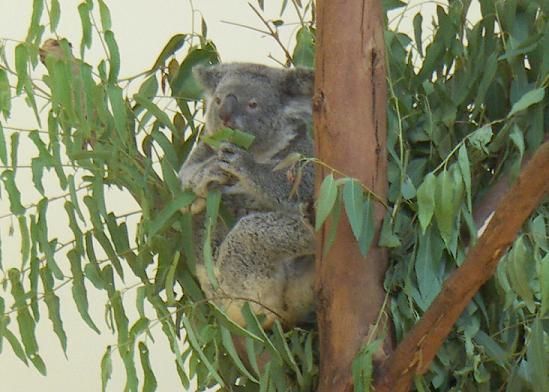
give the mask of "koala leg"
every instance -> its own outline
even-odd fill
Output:
[[[241,218],[228,234],[219,248],[215,268],[223,298],[221,304],[230,317],[241,325],[245,324],[241,314],[241,308],[247,298],[256,314],[265,316],[264,327],[268,328],[276,319],[280,319],[286,326],[305,321],[313,310],[314,260],[314,230],[299,213],[265,212],[256,212]]]

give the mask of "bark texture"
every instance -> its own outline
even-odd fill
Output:
[[[313,101],[315,130],[316,156],[323,162],[348,176],[356,178],[385,200],[387,191],[386,122],[386,79],[381,4],[378,0],[319,0],[317,4],[317,41],[315,83],[315,94]],[[382,283],[387,265],[387,252],[376,246],[385,209],[380,203],[375,204],[376,235],[368,256],[362,257],[344,212],[342,213],[335,241],[327,254],[322,255],[328,229],[327,224],[317,235],[317,272],[318,314],[320,342],[320,371],[319,392],[352,391],[351,364],[358,350],[362,347],[376,322],[385,297]],[[322,179],[332,171],[318,164],[316,180],[317,192]],[[390,352],[391,338],[389,333],[383,350]]]
[[[375,392],[401,392],[408,391],[414,375],[425,373],[438,350],[462,312],[479,289],[494,273],[498,262],[506,250],[512,243],[521,227],[532,212],[549,193],[549,142],[545,142],[538,150],[522,171],[518,179],[501,200],[486,228],[474,247],[470,249],[463,265],[448,278],[439,294],[417,324],[412,329],[398,346],[395,351],[384,363],[379,381],[375,387]]]

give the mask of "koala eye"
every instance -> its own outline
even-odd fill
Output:
[[[221,104],[221,98],[219,97],[215,97],[215,98],[214,100],[217,105]]]
[[[256,101],[254,100],[250,100],[248,103],[248,107],[251,109],[253,109],[257,108],[258,105]]]

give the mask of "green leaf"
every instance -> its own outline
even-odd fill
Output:
[[[19,150],[18,152],[19,138],[20,133],[16,132],[11,134],[10,141],[11,145],[10,152],[11,165],[13,172],[13,174],[17,171],[18,157]]]
[[[28,80],[28,75],[27,64],[29,60],[29,56],[26,44],[22,43],[17,45],[15,49],[15,66],[18,79],[16,90],[18,96],[22,91],[24,86]]]
[[[189,192],[183,192],[165,206],[161,212],[157,215],[149,225],[148,229],[148,233],[151,238],[167,227],[170,219],[180,210],[185,207],[191,204],[194,199],[194,195]]]
[[[31,361],[37,370],[44,376],[48,375],[47,374],[46,366],[39,354],[34,354],[29,356],[30,361]]]
[[[537,88],[526,93],[516,102],[513,105],[507,117],[509,118],[515,114],[524,110],[528,108],[533,105],[542,101],[545,95],[545,88]]]
[[[107,346],[106,350],[102,358],[101,363],[101,376],[102,388],[102,392],[106,392],[107,384],[111,377],[112,373],[112,363],[111,354],[112,350],[111,346]]]
[[[44,8],[44,0],[33,0],[31,22],[29,28],[28,34],[26,39],[27,43],[32,41],[40,35],[40,21]]]
[[[213,148],[218,149],[222,142],[226,142],[234,144],[245,149],[249,149],[255,139],[254,135],[235,129],[225,127],[217,131],[211,135],[206,135],[202,137],[202,140]]]
[[[468,139],[472,146],[479,150],[487,152],[486,145],[492,140],[493,134],[491,126],[487,125],[478,129],[469,135]]]
[[[111,30],[106,30],[104,33],[105,42],[107,46],[109,54],[109,72],[108,79],[110,83],[115,83],[118,77],[120,69],[120,55],[118,46],[115,39],[114,34]]]
[[[15,180],[14,172],[10,170],[5,170],[2,174],[2,179],[4,183],[5,188],[8,193],[8,196],[10,204],[10,212],[15,215],[21,215],[25,213],[25,209],[21,203],[21,196],[19,191],[16,185]]]
[[[524,240],[523,235],[517,239],[508,255],[506,266],[507,266],[507,272],[513,291],[520,296],[525,303],[529,310],[533,313],[535,309],[533,294],[529,284],[529,274],[527,273],[526,264],[529,253]]]
[[[103,30],[110,30],[112,25],[110,12],[109,9],[103,0],[99,0],[99,5],[100,17]]]
[[[520,158],[521,160],[524,154],[525,148],[524,136],[523,133],[515,123],[509,135],[509,137],[513,143],[517,148],[519,150]]]
[[[422,184],[418,188],[416,193],[418,206],[418,216],[422,231],[424,233],[429,225],[433,216],[435,207],[435,193],[437,180],[434,174],[431,172],[426,175]]]
[[[316,206],[316,210],[315,229],[319,230],[326,219],[329,215],[333,208],[335,204],[338,192],[336,183],[332,174],[328,174],[323,180],[319,190],[319,194]]]
[[[293,52],[292,57],[292,61],[295,66],[314,68],[315,50],[314,32],[307,26],[302,26],[298,31],[296,35],[296,45]]]
[[[11,109],[11,89],[9,83],[8,77],[7,76],[7,72],[2,68],[0,68],[0,110],[6,120],[9,117]]]
[[[443,246],[437,246],[437,241],[441,243],[439,237],[433,234],[433,228],[431,228],[418,236],[418,246],[414,264],[417,282],[417,286],[423,302],[418,304],[424,311],[429,306],[442,287],[442,282],[440,276],[440,259],[442,255]]]
[[[374,238],[376,232],[375,228],[374,215],[374,201],[371,195],[372,194],[368,194],[363,206],[364,215],[363,222],[363,227],[361,231],[361,235],[359,239],[359,248],[363,256],[366,256],[368,253]]]
[[[252,382],[258,383],[258,381],[248,370],[242,362],[239,355],[236,350],[230,333],[226,328],[220,327],[221,336],[222,343],[227,352],[240,372],[245,376],[249,378]]]
[[[72,295],[78,311],[82,318],[91,329],[99,334],[101,333],[91,318],[88,312],[88,306],[87,291],[84,282],[84,276],[81,269],[81,260],[80,255],[73,250],[70,250],[67,255],[70,263],[72,276],[73,276]]]
[[[276,319],[274,325],[272,329],[272,341],[277,350],[280,354],[285,363],[289,365],[291,369],[295,372],[297,379],[298,383],[302,384],[303,380],[303,376],[295,359],[287,343],[281,323]]]
[[[540,214],[531,221],[529,225],[529,229],[532,235],[534,245],[540,247],[545,251],[549,251],[549,236],[547,232],[546,219],[543,214]]]
[[[6,329],[2,332],[2,334],[6,339],[9,343],[13,351],[20,360],[28,366],[28,362],[23,348],[19,342],[17,338],[10,330]]]
[[[153,72],[165,64],[166,60],[171,56],[184,45],[186,38],[186,34],[177,34],[172,36],[162,50],[150,70],[150,72]]]
[[[541,288],[541,305],[540,314],[541,316],[549,314],[549,253],[540,261],[540,279],[539,277]]]
[[[13,268],[8,271],[8,275],[11,286],[11,293],[14,299],[16,310],[17,308],[17,321],[21,338],[25,349],[25,352],[29,359],[38,352],[38,345],[35,334],[35,329],[36,325],[35,321],[31,315],[27,304],[25,291],[21,282],[21,274],[17,269]]]
[[[503,349],[498,343],[483,331],[479,330],[474,338],[475,342],[481,346],[484,350],[490,359],[491,359],[501,367],[506,367],[510,356],[508,352]]]
[[[437,179],[435,195],[435,209],[434,214],[440,234],[449,250],[453,250],[451,239],[454,232],[457,228],[456,223],[462,198],[463,188],[463,182],[460,174],[457,173],[455,165],[450,171],[445,170],[441,172]]]
[[[62,319],[60,313],[60,298],[55,294],[54,287],[54,281],[51,273],[49,269],[44,267],[40,269],[40,274],[44,290],[44,302],[46,303],[48,310],[48,316],[52,323],[54,332],[58,338],[65,355],[67,350],[67,337],[63,327]]]
[[[341,195],[338,191],[334,207],[330,210],[330,224],[325,238],[325,242],[323,250],[323,254],[326,255],[333,244],[335,240],[337,232],[337,228],[340,220],[341,214]],[[359,244],[360,247],[360,241]]]
[[[422,29],[422,26],[423,18],[420,12],[419,12],[414,16],[413,21],[414,37],[417,49],[419,54],[423,57],[424,53],[423,52]]]
[[[157,382],[156,378],[153,373],[149,357],[149,350],[144,342],[139,342],[138,346],[141,364],[143,369],[144,377],[144,381],[142,392],[151,392],[156,391],[157,387]]]
[[[212,44],[208,44],[201,48],[195,48],[191,49],[185,59],[181,64],[175,77],[169,82],[172,90],[172,96],[179,99],[187,99],[196,100],[200,98],[202,93],[202,89],[195,79],[192,74],[192,69],[196,66],[213,64],[219,61],[217,52],[215,48]]]
[[[142,97],[146,98],[147,100],[151,100],[156,94],[158,90],[158,82],[156,77],[157,76],[153,74],[143,82],[139,89],[137,94]]]
[[[363,213],[364,193],[361,185],[359,181],[355,179],[352,179],[345,183],[343,190],[343,199],[346,213],[354,235],[357,240],[359,240],[362,234],[364,214]]]
[[[78,6],[78,10],[82,26],[82,38],[80,48],[80,57],[84,57],[84,52],[85,48],[90,48],[92,43],[92,26],[90,14],[91,10],[89,4],[84,2]]]
[[[405,7],[407,4],[405,2],[398,0],[382,0],[382,7],[385,12],[393,10],[398,8]]]
[[[465,185],[468,207],[469,211],[472,212],[472,194],[471,181],[470,162],[468,157],[467,150],[464,144],[462,144],[458,152],[458,163],[462,178]]]
[[[199,341],[190,322],[184,314],[181,319],[187,334],[187,338],[190,344],[197,354],[198,354],[204,365],[209,370],[210,374],[221,387],[226,389],[227,388],[222,378],[208,357],[207,357],[202,349],[202,345]]]
[[[213,252],[211,241],[212,233],[214,233],[221,201],[221,194],[220,190],[210,190],[207,195],[206,205],[205,228],[205,232],[203,248],[203,254],[204,264],[208,278],[213,288],[217,289],[219,286],[216,276],[214,267]]]
[[[247,301],[242,307],[241,311],[244,318],[246,322],[246,328],[256,335],[261,337],[266,348],[271,353],[272,361],[276,361],[277,363],[281,363],[282,359],[279,352],[268,337],[261,325],[261,324],[252,310],[250,305]]]
[[[535,392],[543,392],[549,384],[549,379],[547,369],[547,364],[549,360],[545,343],[543,326],[539,318],[537,318],[532,322],[527,351],[528,371],[531,381],[531,385]]]
[[[180,257],[180,253],[176,252],[174,256],[173,261],[170,267],[166,276],[165,285],[166,301],[168,305],[173,305],[177,303],[175,296],[174,290],[175,278],[176,271],[178,266]]]
[[[155,103],[148,99],[142,96],[138,95],[134,95],[133,97],[135,101],[144,107],[164,126],[170,129],[174,133],[178,132],[173,123],[165,112],[158,107]]]
[[[115,128],[121,141],[125,142],[124,141],[128,140],[127,132],[128,133],[127,119],[126,104],[123,97],[122,89],[117,86],[113,86],[109,85],[107,88],[107,93],[112,109],[114,120]]]
[[[51,4],[49,12],[50,26],[50,30],[52,33],[56,31],[60,18],[60,8],[59,1],[57,0],[51,0]]]

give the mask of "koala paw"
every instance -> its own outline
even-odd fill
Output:
[[[229,174],[238,178],[246,177],[248,163],[251,158],[249,153],[236,145],[228,143],[222,143],[218,151],[218,164],[220,169]]]
[[[193,190],[196,195],[204,199],[207,196],[208,190],[217,185],[223,185],[227,183],[229,179],[227,173],[223,172],[219,166],[220,165],[212,165],[204,172],[200,175],[195,178],[195,182],[192,187]]]

